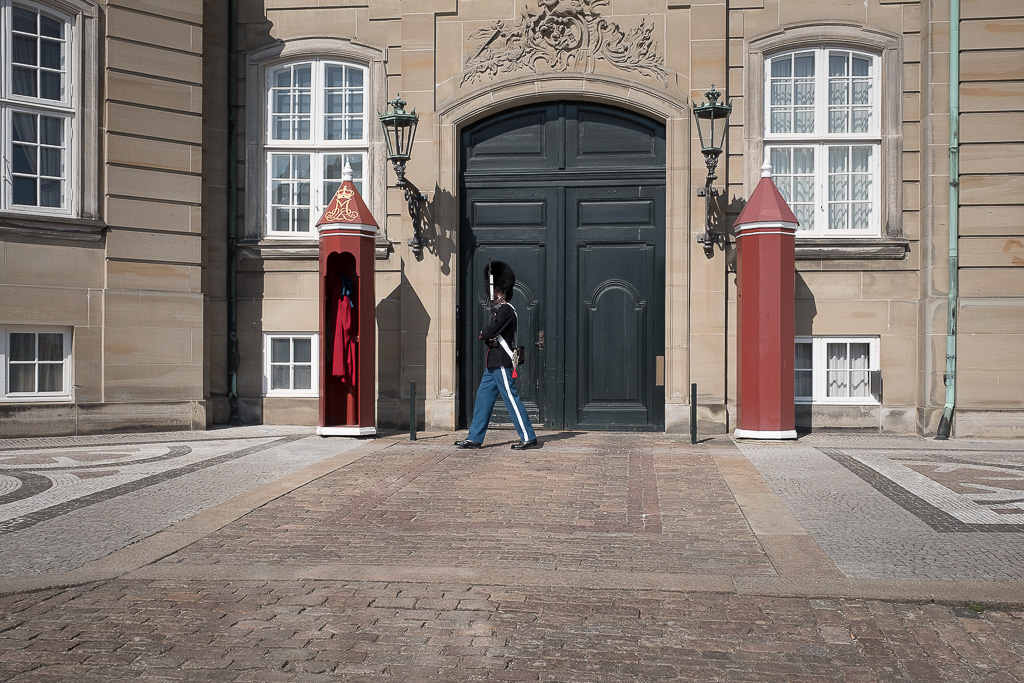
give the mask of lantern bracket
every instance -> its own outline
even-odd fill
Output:
[[[725,135],[728,129],[728,119],[732,109],[732,104],[718,103],[722,94],[712,84],[711,89],[704,94],[708,101],[693,105],[693,112],[697,127],[701,145],[701,149],[708,170],[704,187],[697,190],[697,196],[705,198],[705,221],[703,233],[696,237],[696,241],[702,245],[707,258],[713,257],[715,245],[725,244],[725,235],[713,230],[712,198],[720,197],[720,191],[713,187],[713,183],[718,177],[716,172],[720,157],[723,152]]]
[[[420,191],[406,176],[406,164],[411,157],[411,152],[419,119],[415,111],[405,112],[406,103],[399,94],[390,104],[391,109],[386,114],[377,113],[384,131],[388,152],[387,157],[392,163],[397,179],[396,185],[403,190],[413,228],[413,236],[407,242],[416,258],[421,259],[426,240],[421,235],[422,219],[422,205],[427,199],[426,193]]]

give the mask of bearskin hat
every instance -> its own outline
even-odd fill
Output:
[[[493,276],[494,290],[504,292],[506,301],[511,301],[513,294],[513,289],[516,281],[514,272],[508,264],[498,261],[490,261],[485,267],[484,272],[485,286],[490,287],[491,274]]]

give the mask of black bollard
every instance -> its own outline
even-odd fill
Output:
[[[691,387],[690,410],[690,434],[691,444],[697,444],[697,384],[692,382]]]
[[[416,383],[414,380],[410,382],[410,408],[410,440],[415,442],[416,438]]]

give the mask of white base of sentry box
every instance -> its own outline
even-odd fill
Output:
[[[748,430],[736,429],[733,435],[737,438],[756,439],[768,440],[769,439],[797,439],[797,434],[795,430],[779,431],[768,431]]]
[[[341,426],[318,426],[316,430],[317,435],[324,436],[362,436],[375,435],[376,431],[375,427]]]

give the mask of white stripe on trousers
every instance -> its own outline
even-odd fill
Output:
[[[502,365],[499,369],[501,372],[505,386],[509,404],[511,405],[515,413],[521,429],[522,437],[522,441],[528,441],[530,437],[525,424],[519,410],[518,404],[511,392],[511,389],[505,369]]]

